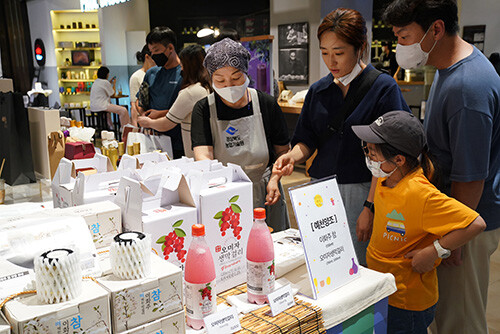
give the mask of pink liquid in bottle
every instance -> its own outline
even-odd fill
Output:
[[[185,293],[186,305],[187,325],[195,329],[200,329],[205,326],[203,319],[206,316],[216,312],[217,304],[216,306],[215,284],[216,276],[214,262],[209,248],[205,240],[205,227],[201,224],[196,224],[192,226],[192,232],[193,238],[188,251],[185,266]]]
[[[274,247],[271,234],[265,221],[265,209],[257,207],[254,211],[254,223],[250,232],[247,247],[247,293],[249,302],[259,304],[263,304],[267,302],[267,295],[274,290],[275,277],[274,258]]]

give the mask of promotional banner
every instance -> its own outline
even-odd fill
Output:
[[[300,232],[304,249],[307,267],[310,278],[314,299],[322,297],[359,276],[359,266],[351,239],[345,211],[335,176],[315,181],[289,189],[291,200]]]

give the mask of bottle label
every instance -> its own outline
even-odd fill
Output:
[[[198,320],[202,319],[206,316],[215,313],[217,305],[216,302],[215,287],[216,281],[214,280],[204,284],[193,284],[186,281],[185,286],[186,313],[190,318]]]
[[[255,262],[247,260],[247,288],[248,292],[257,295],[266,295],[270,293],[274,290],[275,276],[275,271],[274,260],[269,261],[265,262]]]

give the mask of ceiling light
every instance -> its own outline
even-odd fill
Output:
[[[206,37],[210,35],[214,34],[214,30],[209,28],[203,28],[197,32],[197,37],[200,38]]]

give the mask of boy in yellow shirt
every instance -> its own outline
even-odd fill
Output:
[[[477,213],[458,201],[445,195],[435,188],[429,181],[433,167],[427,155],[426,142],[423,126],[418,119],[408,112],[393,111],[383,115],[370,125],[353,126],[353,131],[363,141],[367,166],[378,180],[374,200],[375,209],[372,234],[367,251],[367,264],[370,269],[394,274],[398,290],[389,297],[388,322],[388,333],[427,333],[427,328],[433,320],[435,308],[438,298],[438,289],[436,269],[442,258],[448,257],[453,250],[463,245],[485,229],[485,222]]]

